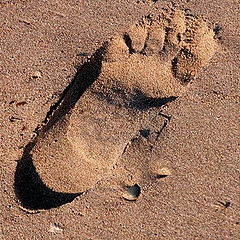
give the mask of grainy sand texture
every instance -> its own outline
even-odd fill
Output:
[[[240,219],[239,108],[240,5],[237,0],[222,1],[208,0],[163,1],[143,0],[97,0],[42,1],[34,0],[0,0],[0,101],[1,105],[0,124],[0,239],[90,239],[94,240],[131,239],[206,239],[233,240],[240,239]]]

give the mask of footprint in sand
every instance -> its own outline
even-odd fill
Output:
[[[100,59],[100,73],[95,82],[91,84],[72,108],[61,116],[57,121],[41,131],[39,135],[34,141],[28,155],[42,181],[51,189],[57,192],[77,193],[92,188],[97,181],[110,172],[112,167],[120,156],[128,143],[144,124],[142,120],[147,104],[151,103],[155,104],[157,100],[163,104],[178,97],[188,89],[189,84],[208,62],[216,51],[217,45],[214,39],[214,33],[202,18],[189,15],[181,10],[170,10],[159,11],[159,15],[145,17],[133,26],[122,36],[116,36],[103,45]]]

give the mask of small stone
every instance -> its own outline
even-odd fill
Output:
[[[37,78],[41,78],[42,76],[41,72],[40,71],[36,71],[32,73],[31,76],[32,78],[36,79]]]
[[[52,223],[50,226],[49,230],[48,231],[48,232],[55,233],[62,232],[63,230],[58,223]]]
[[[149,164],[149,169],[151,176],[155,179],[159,179],[164,178],[170,175],[171,175],[171,169],[167,167],[165,167],[162,160],[161,159],[157,159],[157,160],[151,162],[150,166]]]
[[[171,173],[170,169],[169,169],[165,167],[161,168],[154,172],[156,173],[155,176],[157,178],[163,178],[168,176],[172,174]]]

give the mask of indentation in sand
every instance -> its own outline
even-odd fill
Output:
[[[75,193],[83,192],[91,188],[104,176],[111,173],[111,169],[121,155],[129,141],[139,133],[140,129],[147,129],[144,125],[145,114],[149,109],[159,107],[166,103],[174,100],[185,92],[188,88],[189,84],[208,63],[216,51],[217,44],[214,38],[214,32],[201,17],[195,17],[180,10],[162,10],[155,16],[143,18],[122,35],[114,37],[106,42],[81,69],[65,96],[46,124],[39,133],[38,137],[33,140],[32,147],[23,157],[30,157],[36,171],[45,185],[56,192]],[[170,171],[163,173],[157,173],[158,176],[169,175]],[[146,137],[149,133],[142,130],[141,135]]]
[[[129,186],[128,185],[127,189],[126,193],[124,193],[123,197],[125,200],[132,201],[136,201],[140,195],[141,193],[141,187],[137,184],[133,184],[135,185]]]

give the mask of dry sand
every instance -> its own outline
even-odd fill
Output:
[[[1,9],[0,48],[0,67],[1,137],[0,238],[5,239],[228,239],[240,239],[239,153],[237,148],[239,144],[239,36],[239,1],[171,1],[106,1],[38,1],[34,0],[12,1],[2,0],[0,4]],[[110,159],[111,170],[110,174],[102,173],[100,178],[95,178],[91,170],[94,165],[84,169],[72,166],[75,171],[72,177],[82,170],[89,179],[88,189],[83,195],[65,186],[72,186],[63,167],[60,173],[56,167],[57,163],[40,166],[39,174],[51,188],[61,192],[53,192],[40,180],[31,162],[21,162],[23,152],[42,124],[48,122],[48,126],[52,126],[59,115],[49,119],[62,97],[67,95],[68,86],[76,76],[76,72],[84,77],[89,71],[83,65],[94,52],[110,37],[122,34],[142,17],[168,7],[182,9],[205,18],[210,28],[214,29],[215,37],[218,46],[215,53],[208,64],[204,65],[189,89],[174,101],[163,106],[153,107],[141,115],[145,122],[131,117],[126,127],[121,115],[125,114],[124,110],[115,111],[114,119],[121,119],[121,129],[126,133],[140,130],[138,135],[131,139],[129,144],[125,142],[129,138],[114,130],[110,136],[121,136],[124,141],[113,138],[110,142],[116,141],[120,146],[124,142],[121,156],[117,161]],[[79,122],[78,115],[72,117],[71,135],[76,134],[74,142],[79,141],[80,128],[75,126]],[[99,147],[95,132],[92,143],[87,139],[86,149],[91,144],[96,153],[105,156],[107,152]],[[97,110],[93,109],[101,119],[101,111],[114,111],[98,102]],[[114,64],[106,67],[102,79],[112,78],[110,68],[115,69]],[[62,124],[54,135],[61,139],[61,134],[66,130]],[[48,167],[48,176],[53,177],[48,183],[42,170]],[[83,107],[89,106],[87,97],[83,96]],[[121,75],[116,71],[114,77],[121,82]],[[89,120],[93,132],[97,127]],[[113,144],[109,144],[107,148],[114,152]],[[208,48],[205,59],[212,55]],[[154,97],[155,90],[146,93]],[[62,109],[61,115],[65,114],[66,108]],[[145,91],[150,86],[142,86]],[[83,123],[88,128],[88,120]],[[151,54],[153,47],[146,54]],[[71,158],[71,153],[65,156]],[[61,176],[59,183],[57,177]]]

